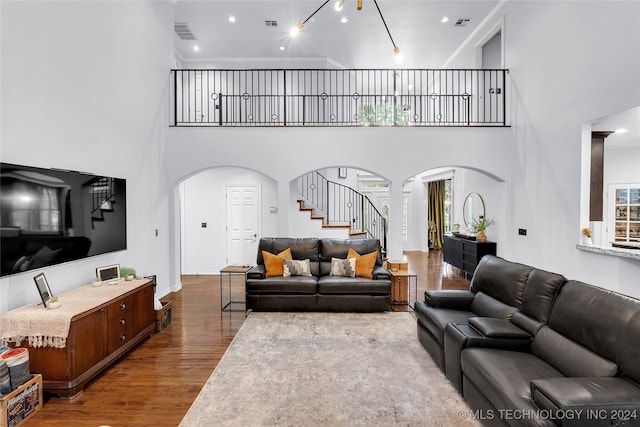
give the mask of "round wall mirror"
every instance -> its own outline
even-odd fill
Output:
[[[471,230],[474,219],[477,220],[486,216],[485,207],[483,199],[478,193],[474,192],[467,195],[464,202],[463,209],[463,218],[465,225],[468,230]]]

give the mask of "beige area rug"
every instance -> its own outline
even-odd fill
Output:
[[[465,403],[417,340],[415,318],[408,312],[360,313],[254,313],[248,316],[226,352],[180,424],[185,427],[204,426],[476,426]]]

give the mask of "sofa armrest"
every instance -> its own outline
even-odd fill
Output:
[[[502,319],[486,317],[474,317],[469,319],[469,324],[480,333],[486,337],[494,338],[517,339],[523,339],[528,340],[532,338],[529,333],[521,329],[509,321],[509,319]]]
[[[458,310],[469,311],[474,297],[473,293],[469,291],[457,290],[427,290],[425,293],[425,303],[430,306],[438,308],[444,308]]]
[[[561,426],[584,426],[638,425],[640,421],[640,387],[634,383],[622,377],[563,377],[531,380],[531,398],[538,407],[551,413],[562,414],[563,418],[558,420]]]
[[[378,280],[391,280],[391,274],[385,267],[381,266],[375,266],[373,272],[373,279]]]
[[[250,279],[264,279],[266,276],[266,268],[264,264],[259,264],[251,268],[247,273],[247,278]]]

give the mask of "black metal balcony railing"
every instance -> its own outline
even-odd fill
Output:
[[[338,70],[316,69],[195,70],[171,70],[173,83],[171,121],[172,126],[442,126],[506,126],[505,81],[508,70],[497,69],[489,70],[467,69],[450,70],[420,69],[342,69]]]
[[[387,231],[386,220],[368,197],[347,186],[329,180],[317,171],[312,171],[298,178],[298,193],[301,198],[324,216],[327,224],[350,224],[351,229],[364,232],[366,236],[379,239],[383,252],[387,247]]]

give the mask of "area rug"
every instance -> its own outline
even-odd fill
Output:
[[[476,426],[465,403],[417,340],[415,318],[408,312],[359,313],[253,313],[248,316],[229,347],[182,421],[180,426],[396,426]]]

